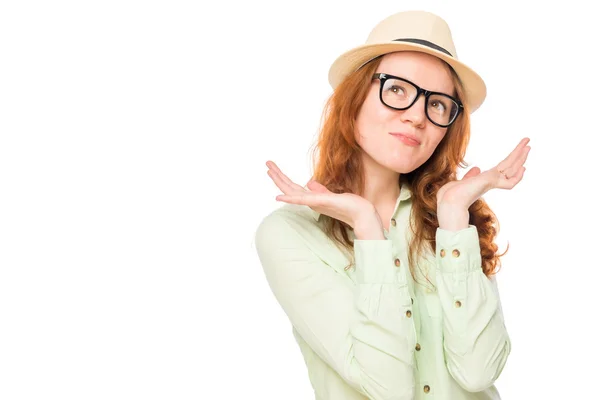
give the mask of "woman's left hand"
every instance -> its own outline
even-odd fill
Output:
[[[449,182],[440,188],[437,194],[437,201],[438,207],[442,204],[446,204],[461,208],[468,208],[478,199],[488,191],[494,188],[506,189],[510,190],[514,187],[522,180],[525,170],[524,164],[527,158],[531,147],[527,145],[531,139],[527,138],[522,139],[515,149],[501,162],[496,166],[482,173],[478,167],[474,167],[460,180],[453,181]]]

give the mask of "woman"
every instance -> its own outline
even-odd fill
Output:
[[[507,158],[486,172],[474,167],[459,181],[455,173],[463,161],[469,139],[469,114],[478,108],[486,96],[485,86],[479,75],[458,60],[447,23],[432,13],[412,11],[394,14],[376,25],[365,44],[345,53],[333,63],[328,77],[335,91],[327,104],[318,144],[314,175],[306,187],[295,184],[272,161],[267,162],[269,176],[283,193],[276,198],[286,204],[265,217],[256,231],[255,242],[261,263],[274,294],[291,321],[294,335],[302,352],[317,399],[337,400],[368,399],[500,399],[494,383],[503,369],[511,348],[494,277],[500,264],[495,239],[497,219],[481,196],[492,188],[513,189],[523,178],[530,139],[524,138]]]

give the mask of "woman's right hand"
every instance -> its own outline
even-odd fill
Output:
[[[330,191],[324,186],[313,180],[307,183],[308,190],[292,181],[271,161],[267,161],[268,174],[274,182],[284,194],[276,196],[276,200],[294,204],[305,205],[320,213],[344,222],[353,228],[357,237],[366,236],[377,238],[383,238],[383,228],[379,215],[371,202],[360,196],[350,193],[337,194]]]

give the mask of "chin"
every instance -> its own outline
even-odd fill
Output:
[[[397,173],[402,174],[407,174],[414,171],[416,167],[407,166],[403,164],[401,165],[395,164],[391,164],[393,165],[385,165],[386,168]]]

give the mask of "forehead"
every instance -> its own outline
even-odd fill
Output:
[[[454,88],[450,71],[446,63],[434,56],[424,53],[408,51],[389,53],[382,57],[380,64],[377,71],[408,79],[424,89],[446,93],[450,93],[454,92]]]

